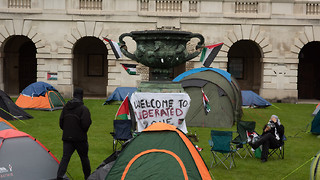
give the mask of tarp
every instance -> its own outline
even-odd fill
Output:
[[[131,97],[132,93],[133,93],[138,89],[135,87],[117,87],[113,92],[108,98],[105,102],[104,105],[108,104],[113,101],[123,101],[128,94],[129,99]]]
[[[122,150],[111,169],[108,173],[105,179],[107,180],[112,179],[146,179],[150,180],[167,179],[201,179],[210,180],[211,178],[207,167],[199,152],[194,145],[183,132],[176,128],[175,126],[159,122],[151,125],[129,142],[126,147]]]
[[[262,107],[267,107],[272,105],[272,104],[254,92],[250,90],[242,90],[241,92],[242,96],[242,100],[243,106]]]
[[[21,93],[22,94],[26,96],[34,97],[45,96],[45,94],[47,91],[48,90],[53,90],[57,91],[53,86],[45,82],[38,81],[40,82],[36,82],[31,84],[24,89]]]
[[[204,71],[213,71],[218,73],[225,77],[230,83],[231,81],[231,74],[223,70],[215,68],[207,68],[201,67],[203,68],[195,68],[185,72],[176,77],[173,81],[174,82],[178,82],[185,78],[186,77],[192,74]]]
[[[187,114],[185,119],[187,126],[206,127],[222,127],[229,128],[233,126],[235,122],[241,119],[242,113],[242,101],[240,89],[238,84],[236,80],[227,72],[220,69],[212,68],[197,68],[185,72],[176,77],[173,81],[175,82],[179,81],[184,89],[189,95],[191,99],[190,107]]]
[[[6,120],[23,120],[33,118],[30,114],[26,113],[23,109],[17,106],[13,101],[4,91],[0,90],[0,117]]]
[[[48,149],[43,146],[40,142],[31,136],[23,132],[16,130],[10,129],[0,131],[0,179],[6,180],[17,179],[39,180],[48,179],[55,179],[57,175],[57,171],[59,166],[59,162]]]

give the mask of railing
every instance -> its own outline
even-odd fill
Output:
[[[198,10],[198,1],[189,1],[189,12],[197,12]]]
[[[143,11],[148,11],[149,9],[149,0],[140,0],[140,10]]]
[[[8,8],[18,8],[31,9],[31,0],[8,0]]]
[[[79,5],[80,3],[80,9],[83,10],[102,10],[102,0],[80,0]]]
[[[163,12],[182,12],[182,1],[178,1],[164,0],[156,0],[156,11]]]
[[[235,13],[258,13],[258,2],[235,2]]]
[[[307,3],[306,6],[306,14],[309,15],[316,15],[320,14],[320,8],[318,3]]]

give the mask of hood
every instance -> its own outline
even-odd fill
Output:
[[[72,100],[68,101],[66,105],[65,106],[66,109],[74,109],[78,107],[83,105],[84,104],[83,101],[79,100],[81,99],[73,98]]]

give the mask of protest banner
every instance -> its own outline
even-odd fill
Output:
[[[147,127],[152,124],[157,122],[161,122],[173,125],[177,127],[185,133],[187,133],[186,123],[184,119],[189,108],[191,99],[187,93],[152,93],[140,92],[136,92],[132,94],[130,101],[135,115],[137,123],[137,128],[138,132],[140,132]]]

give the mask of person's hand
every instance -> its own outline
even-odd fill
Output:
[[[272,127],[268,126],[264,129],[264,132],[266,132],[270,130],[271,128]]]

